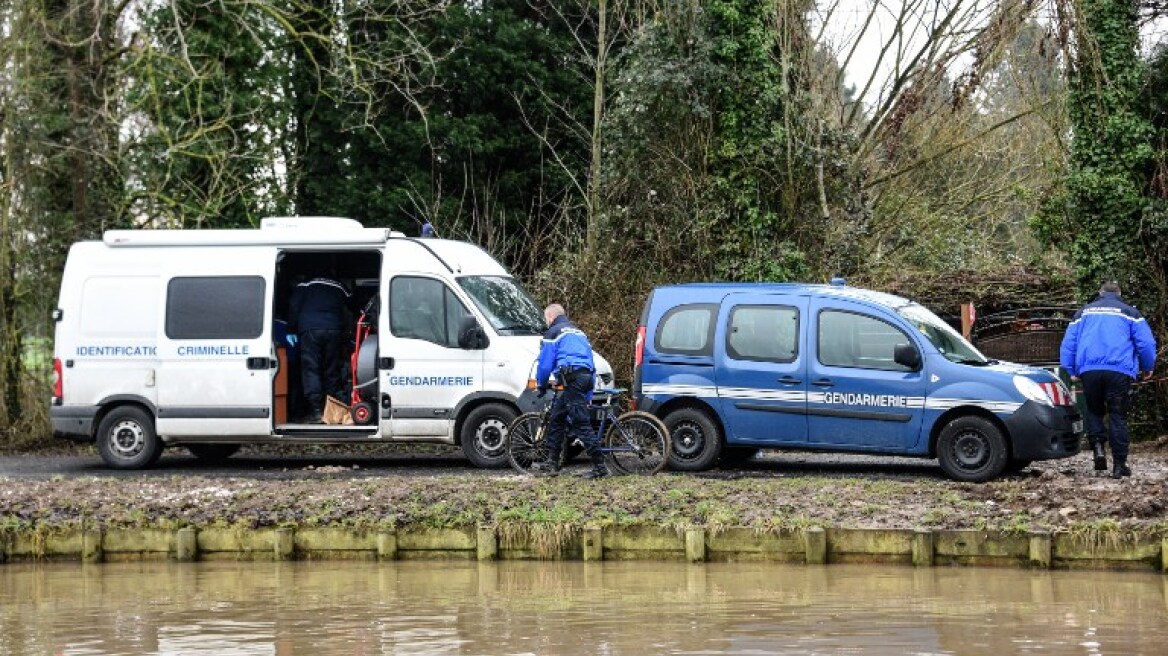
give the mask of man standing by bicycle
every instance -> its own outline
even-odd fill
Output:
[[[598,479],[609,475],[597,436],[592,430],[588,409],[588,402],[594,383],[595,368],[591,346],[586,334],[569,320],[562,305],[553,302],[543,311],[548,328],[542,339],[536,374],[538,387],[537,396],[541,397],[546,393],[550,377],[554,374],[564,391],[555,398],[549,416],[546,434],[548,452],[547,460],[532,467],[534,471],[544,473],[558,473],[561,467],[561,453],[564,439],[579,439],[593,463],[593,469],[585,474],[583,478]]]

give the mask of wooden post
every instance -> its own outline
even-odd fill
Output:
[[[583,528],[583,557],[585,561],[599,561],[603,560],[603,539],[602,528],[597,526],[591,526]]]
[[[491,525],[481,524],[477,528],[477,559],[481,561],[495,560],[498,553],[498,544],[495,527]]]
[[[180,529],[176,533],[176,560],[180,562],[192,562],[196,560],[197,556],[197,533],[194,527],[185,527]]]
[[[805,550],[805,554],[806,564],[826,564],[827,560],[827,542],[825,530],[821,527],[810,527],[804,530]]]
[[[377,539],[377,548],[378,558],[382,560],[396,560],[398,551],[396,531],[386,531],[378,534]]]
[[[1032,531],[1029,536],[1029,558],[1031,566],[1047,569],[1051,568],[1053,559],[1052,556],[1052,550],[1053,543],[1051,533],[1044,531]]]
[[[277,528],[274,533],[273,545],[275,560],[291,560],[294,550],[294,532],[292,528]]]
[[[701,562],[706,560],[705,529],[699,526],[687,528],[685,538],[686,554],[688,562]]]
[[[961,320],[961,329],[963,337],[969,340],[971,336],[972,326],[976,318],[976,314],[975,309],[972,303],[963,303],[960,310]]]
[[[934,554],[935,550],[934,543],[934,532],[928,529],[918,529],[914,531],[912,542],[912,561],[915,566],[930,567],[934,565]]]

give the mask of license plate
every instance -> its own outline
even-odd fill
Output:
[[[1084,430],[1084,424],[1083,420],[1078,420],[1073,422],[1072,427],[1072,431],[1075,433],[1082,433]]]

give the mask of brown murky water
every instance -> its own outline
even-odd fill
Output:
[[[503,562],[505,563],[428,562],[163,563],[0,565],[0,654],[348,655],[399,654],[964,654],[1162,654],[1168,639],[1168,577],[1146,573],[1082,572],[1037,572],[1003,569],[737,564]]]

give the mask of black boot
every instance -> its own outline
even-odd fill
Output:
[[[1094,471],[1105,471],[1107,468],[1107,461],[1104,447],[1101,441],[1097,441],[1092,444],[1094,463]]]
[[[1119,479],[1123,477],[1131,477],[1131,470],[1126,464],[1126,459],[1116,458],[1114,462],[1114,466],[1112,472],[1111,477],[1115,479]]]

